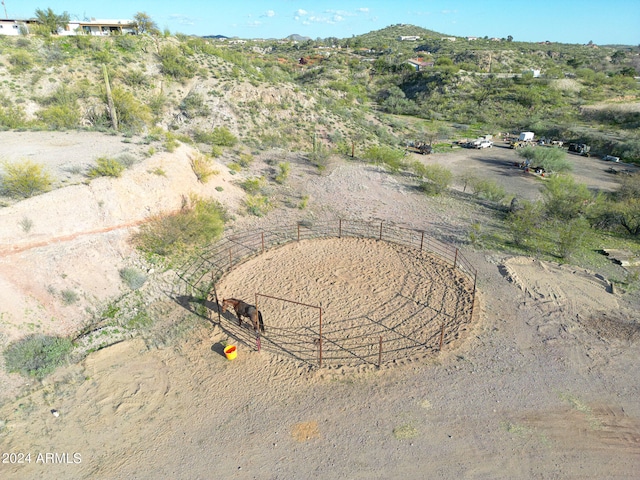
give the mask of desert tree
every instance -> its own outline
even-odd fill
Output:
[[[133,16],[134,24],[135,28],[138,34],[144,34],[146,33],[154,35],[160,32],[155,21],[145,12],[138,12]]]
[[[46,28],[47,31],[52,34],[57,34],[60,29],[64,29],[70,21],[70,16],[66,11],[61,14],[56,14],[50,7],[45,10],[39,9],[34,10],[36,18],[41,25]]]

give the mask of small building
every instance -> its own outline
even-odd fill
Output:
[[[399,36],[398,39],[400,41],[415,41],[420,40],[420,36]]]
[[[100,20],[92,18],[90,21],[70,21],[63,30],[58,33],[61,35],[82,35],[103,36],[132,34],[136,34],[137,30],[135,24],[132,20]]]
[[[465,38],[469,41],[474,41],[478,40],[478,37],[472,36],[468,36]]]
[[[24,32],[29,33],[29,26],[38,24],[38,21],[35,19],[0,19],[0,35],[12,35],[14,36],[22,34]]]
[[[457,38],[455,37],[442,37],[441,40],[452,41],[456,41]]]
[[[406,61],[408,62],[407,63],[414,67],[416,71],[421,71],[427,68],[433,67],[435,62],[431,61],[427,62],[422,60],[423,59],[410,59]]]

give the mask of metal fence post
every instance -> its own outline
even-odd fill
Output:
[[[229,248],[229,262],[230,266],[229,269],[231,270],[233,266],[232,257],[232,250],[233,249]]]
[[[339,219],[339,231],[338,238],[341,238],[342,223],[342,219]]]
[[[443,341],[444,338],[445,324],[446,323],[442,322],[441,332],[439,344],[439,353],[442,349]]]
[[[220,307],[218,299],[217,291],[214,278],[214,274],[212,270],[211,274],[212,280],[212,288],[214,292],[215,300],[217,309],[219,324],[217,325],[221,325],[221,318]]]
[[[298,224],[297,227],[297,240],[299,243],[300,239],[300,224]]]
[[[262,253],[266,252],[265,251],[264,235],[264,231],[262,231],[261,234]]]
[[[454,262],[453,267],[454,271],[456,269],[458,256],[458,249],[456,246]]]
[[[382,235],[383,221],[381,221],[380,226],[379,240],[382,240]]]
[[[319,368],[322,368],[322,308],[320,308],[319,321]]]
[[[422,231],[421,234],[420,250],[421,252],[423,248],[424,236],[424,231]]]

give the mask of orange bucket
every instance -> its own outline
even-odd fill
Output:
[[[232,360],[236,358],[237,354],[237,350],[236,346],[232,345],[229,345],[224,348],[224,352],[226,357],[228,360]]]

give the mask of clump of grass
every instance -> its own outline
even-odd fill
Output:
[[[238,164],[245,168],[247,168],[254,160],[254,159],[253,155],[245,153],[243,153],[239,155],[239,159],[237,161]]]
[[[125,166],[119,161],[115,159],[106,157],[101,157],[96,160],[96,165],[90,168],[86,175],[90,178],[105,177],[105,176],[117,178],[121,176],[123,171],[125,170]]]
[[[229,168],[231,174],[235,174],[241,171],[242,169],[241,165],[240,165],[237,163],[233,162],[228,165],[228,169]]]
[[[250,178],[245,180],[240,183],[241,188],[249,194],[258,194],[262,189],[265,183],[265,179],[262,177],[256,177]]]
[[[79,300],[79,298],[78,294],[74,291],[69,289],[64,289],[66,290],[61,291],[61,295],[63,303],[66,305],[71,305],[75,303]]]
[[[137,269],[128,267],[124,267],[119,271],[120,277],[125,284],[132,290],[137,290],[143,286],[147,279],[147,277],[144,273]]]
[[[276,183],[281,184],[285,182],[289,175],[291,166],[289,162],[282,162],[278,164],[278,173],[275,178]]]
[[[206,183],[211,176],[215,175],[219,172],[212,168],[211,163],[211,159],[205,155],[199,152],[190,157],[190,161],[191,167],[199,182]]]
[[[413,425],[409,424],[404,424],[393,429],[393,434],[396,439],[408,439],[416,437],[418,435],[418,431]]]
[[[29,218],[25,216],[18,222],[20,226],[25,233],[29,233],[31,230],[33,226],[33,221]]]
[[[253,215],[260,217],[264,216],[267,213],[273,208],[273,205],[268,197],[264,195],[247,195],[244,201],[247,212]]]
[[[69,338],[40,335],[31,335],[9,345],[4,351],[5,363],[6,367],[9,372],[15,372],[40,379],[52,372],[66,361],[73,348],[72,342]]]

